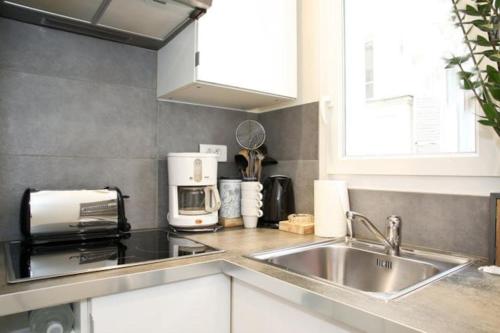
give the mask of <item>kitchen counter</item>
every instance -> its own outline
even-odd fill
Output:
[[[428,332],[498,332],[500,327],[500,278],[477,271],[477,263],[397,299],[387,302],[299,275],[246,258],[242,255],[268,250],[326,240],[312,235],[299,235],[268,229],[239,229],[212,233],[189,235],[192,239],[226,251],[225,252],[85,274],[7,285],[5,273],[0,275],[0,316],[31,310],[53,305],[78,301],[82,299],[139,289],[191,278],[223,272],[247,283],[299,305],[328,320],[340,321],[360,331],[381,332],[421,331]],[[0,271],[5,271],[5,259],[2,246],[0,257]]]

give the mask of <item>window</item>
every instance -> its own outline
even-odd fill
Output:
[[[451,22],[451,3],[447,0],[386,0],[382,1],[364,0],[322,0],[319,13],[321,54],[320,65],[322,76],[320,87],[322,94],[320,101],[320,175],[332,177],[359,177],[379,175],[388,181],[395,181],[392,176],[445,176],[449,179],[453,176],[493,177],[500,176],[500,141],[492,129],[477,124],[475,114],[483,112],[460,86],[455,70],[447,70],[443,57],[465,54],[461,35]]]
[[[476,133],[475,104],[470,95],[460,88],[455,69],[446,69],[445,57],[464,54],[465,50],[460,30],[454,27],[450,15],[451,6],[449,0],[386,0],[382,1],[364,0],[345,0],[344,4],[345,104],[345,155],[356,157],[458,153],[476,153]]]

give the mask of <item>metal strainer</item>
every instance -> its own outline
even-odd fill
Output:
[[[254,120],[245,120],[239,124],[236,130],[236,140],[240,146],[251,151],[257,149],[264,144],[266,137],[265,129],[260,123]]]

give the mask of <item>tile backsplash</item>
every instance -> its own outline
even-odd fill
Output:
[[[61,189],[66,188],[93,188],[115,184],[132,197],[126,203],[128,217],[133,228],[157,227],[166,223],[166,153],[181,151],[198,151],[198,143],[227,144],[229,158],[237,151],[233,130],[239,122],[257,115],[242,112],[156,101],[156,52],[135,47],[31,25],[0,18],[0,145],[0,240],[20,238],[19,209],[22,192],[28,187]],[[220,163],[220,175],[235,175],[236,170],[233,163]]]
[[[489,213],[489,198],[476,196],[418,193],[366,190],[356,190],[350,189],[349,194],[351,209],[367,216],[381,230],[385,230],[385,221],[387,216],[398,215],[402,217],[402,243],[427,247],[442,250],[464,253],[484,257],[488,257]],[[359,225],[353,227],[356,235],[367,238],[373,238],[364,227]]]
[[[291,177],[293,181],[296,207],[296,211],[300,213],[313,213],[314,208],[313,193],[313,181],[318,178],[319,165],[318,160],[318,108],[319,106],[316,102],[303,105],[291,107],[260,114],[258,119],[266,129],[267,134],[266,143],[270,155],[280,163],[264,169],[264,175],[282,174]]]

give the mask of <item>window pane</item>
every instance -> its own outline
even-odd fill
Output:
[[[381,1],[365,0],[345,0],[345,99],[346,143],[345,150],[347,156],[400,155],[475,152],[475,127],[474,102],[470,93],[460,89],[456,69],[445,69],[445,58],[466,53],[461,33],[453,24],[450,17],[451,9],[450,0],[385,0]]]

